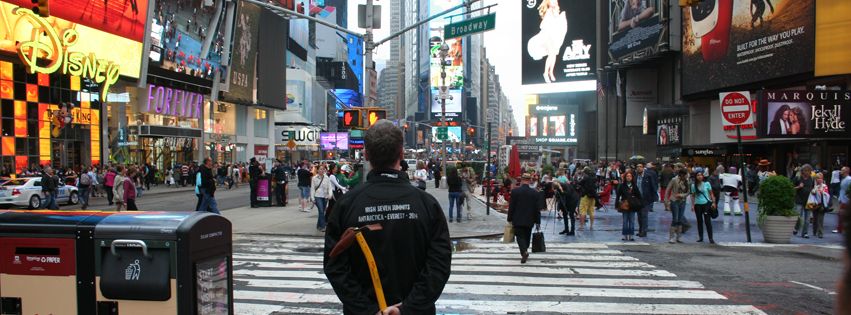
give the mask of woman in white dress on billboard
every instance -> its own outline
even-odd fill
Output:
[[[542,20],[540,26],[541,31],[530,39],[527,44],[527,49],[530,57],[537,61],[547,56],[543,75],[546,83],[551,83],[556,81],[554,70],[558,55],[562,47],[568,26],[567,21],[566,12],[561,11],[557,0],[543,0],[537,9]]]

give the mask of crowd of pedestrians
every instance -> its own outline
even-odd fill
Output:
[[[736,217],[743,214],[740,198],[745,193],[758,197],[758,189],[751,190],[770,176],[778,176],[767,159],[747,166],[744,172],[735,167],[719,163],[711,170],[708,165],[673,163],[660,165],[638,161],[603,163],[555,163],[545,171],[532,167],[524,168],[529,178],[521,177],[517,183],[507,177],[500,188],[491,185],[492,192],[507,201],[510,218],[516,217],[515,193],[528,198],[528,189],[515,191],[522,186],[538,192],[538,198],[546,202],[529,204],[538,211],[554,211],[565,224],[560,234],[571,236],[578,231],[594,229],[594,213],[602,208],[614,209],[622,214],[622,241],[634,241],[636,237],[647,237],[649,224],[648,218],[656,203],[661,203],[670,215],[670,226],[668,230],[668,240],[671,244],[684,242],[683,236],[692,226],[684,214],[690,210],[697,219],[697,242],[715,243],[712,221],[720,215]],[[839,215],[845,215],[851,178],[848,167],[835,166],[831,172],[805,163],[785,170],[794,185],[796,210],[800,216],[794,234],[807,239],[811,234],[820,238],[824,236],[824,215],[832,209],[839,209]],[[833,233],[842,233],[842,227],[839,223]],[[519,226],[515,223],[525,234],[527,226]],[[453,187],[450,180],[450,201]]]

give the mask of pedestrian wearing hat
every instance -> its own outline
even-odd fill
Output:
[[[542,194],[530,187],[531,175],[525,172],[521,177],[521,186],[511,191],[507,220],[514,228],[516,239],[521,255],[521,263],[525,263],[528,258],[528,249],[531,241],[532,227],[535,226],[540,230],[540,211],[546,209],[545,201]]]

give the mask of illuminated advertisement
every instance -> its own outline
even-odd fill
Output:
[[[104,104],[99,101],[98,86],[88,79],[60,74],[29,73],[23,65],[0,61],[0,105],[3,109],[0,119],[0,163],[18,173],[31,164],[60,166],[85,164],[90,165],[100,164],[101,159],[101,113]]]
[[[322,132],[324,133],[320,133],[320,145],[322,149],[327,151],[336,150],[349,150],[349,134],[346,132],[326,133]]]
[[[533,144],[545,146],[570,146],[578,144],[577,127],[577,116],[578,110],[577,106],[564,105],[531,104],[529,107],[529,127],[528,132],[529,138],[533,140]]]
[[[627,63],[643,59],[658,54],[667,41],[668,29],[668,22],[663,19],[659,0],[610,0],[609,37],[609,50],[610,62],[619,63]]]
[[[448,142],[455,143],[462,142],[462,127],[458,126],[449,126],[447,130],[448,132],[448,138],[449,136]],[[432,127],[432,143],[442,143],[442,141],[437,138],[437,127]]]
[[[760,129],[762,135],[773,138],[802,138],[849,137],[849,118],[848,110],[851,105],[851,92],[847,91],[765,91],[764,96],[766,106],[761,107],[761,117],[757,120],[762,125]]]
[[[464,17],[456,16],[453,21],[447,18],[438,18],[429,22],[430,37],[429,35],[430,81],[432,99],[440,97],[439,87],[447,86],[453,99],[447,99],[446,113],[460,113],[462,109],[462,102],[461,93],[464,83],[464,65],[463,38],[444,39],[444,25],[459,21]],[[430,15],[435,15],[460,4],[461,0],[435,0],[429,2]],[[445,64],[441,64],[440,50],[444,43],[448,46],[448,53],[445,59]],[[440,113],[440,101],[433,101],[432,114]],[[463,13],[461,8],[445,15],[451,16]],[[446,73],[445,79],[441,78],[442,71]]]
[[[159,59],[151,58],[155,64],[169,70],[211,80],[217,71],[223,74],[220,64],[224,40],[223,27],[214,33],[213,38],[206,38],[212,20],[218,16],[220,20],[214,24],[222,27],[226,12],[217,12],[216,6],[212,2],[197,0],[189,1],[159,1],[152,18],[151,47],[151,52],[158,52]]]
[[[596,76],[595,42],[596,38],[596,2],[584,0],[530,0],[520,1],[522,13],[521,49],[522,85],[545,84],[590,80],[594,80]]]
[[[148,6],[148,0],[112,1],[68,0],[49,0],[49,6],[50,16],[62,19],[71,23],[82,24],[90,27],[138,42],[142,42],[144,38],[144,31]],[[32,0],[5,0],[9,3],[26,8],[31,8],[35,5]]]
[[[245,2],[239,2],[235,25],[230,73],[229,89],[226,98],[248,103],[253,103],[253,99],[255,75],[255,67],[258,37],[258,25],[261,7]]]
[[[448,94],[451,98],[446,98],[446,113],[458,113],[462,112],[462,90],[449,90]],[[438,96],[440,92],[436,90],[435,93],[436,99],[433,99],[432,104],[431,111],[434,117],[440,117],[442,110],[442,101]]]
[[[53,16],[45,19],[34,14],[27,8],[34,6],[28,0],[25,8],[20,8],[16,5],[0,1],[0,51],[18,54],[23,62],[33,65],[33,71],[48,73],[59,71],[66,74],[80,75],[85,71],[86,76],[96,80],[98,84],[117,81],[119,75],[137,78],[139,74],[142,49],[142,43],[125,37],[105,32],[78,22],[74,22]],[[47,65],[40,64],[36,66],[35,60],[49,56],[52,62]],[[116,50],[112,47],[123,47]],[[34,36],[40,32],[41,36]]]
[[[682,144],[682,139],[683,117],[670,117],[657,120],[656,132],[657,146],[674,146]]]
[[[707,0],[683,10],[682,51],[683,94],[691,94],[813,71],[815,55],[815,0]]]

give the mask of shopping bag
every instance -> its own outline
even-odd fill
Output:
[[[545,240],[544,239],[544,234],[540,230],[535,232],[534,232],[532,236],[532,252],[535,253],[542,252],[546,252]]]
[[[514,241],[514,237],[515,237],[514,233],[514,229],[511,223],[507,223],[504,228],[503,243],[510,243]]]

